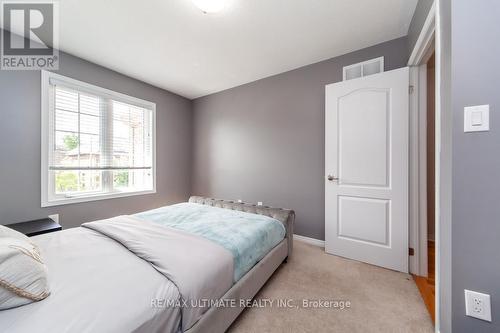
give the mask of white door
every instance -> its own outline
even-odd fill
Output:
[[[408,178],[409,106],[409,72],[408,67],[365,77],[332,84],[326,86],[326,133],[325,222],[325,250],[329,253],[403,272],[408,272]]]

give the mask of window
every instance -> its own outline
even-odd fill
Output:
[[[155,193],[155,104],[64,77],[50,72],[42,71],[42,207],[150,193]]]

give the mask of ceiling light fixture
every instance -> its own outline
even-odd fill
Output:
[[[201,10],[205,13],[216,13],[222,11],[226,6],[227,0],[192,0],[195,5]]]

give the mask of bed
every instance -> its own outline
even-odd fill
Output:
[[[49,272],[51,295],[42,301],[11,309],[0,311],[0,328],[9,332],[224,332],[244,309],[245,301],[251,300],[273,273],[292,254],[294,214],[292,210],[267,207],[201,197],[191,197],[188,202],[156,209],[129,216],[120,216],[110,219],[85,223],[80,227],[31,238],[39,247]]]

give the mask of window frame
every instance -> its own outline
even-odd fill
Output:
[[[67,77],[62,75],[47,71],[41,69],[41,207],[47,207],[103,200],[156,193],[156,105],[155,103],[127,95]],[[56,196],[50,189],[52,183],[49,176],[49,159],[50,155],[49,138],[51,128],[50,123],[53,119],[54,113],[51,109],[54,105],[54,100],[53,87],[50,82],[52,79],[63,83],[67,86],[76,90],[110,98],[118,102],[122,102],[151,110],[152,160],[152,190],[145,190],[121,192],[96,193],[88,192],[84,194],[67,197]]]

